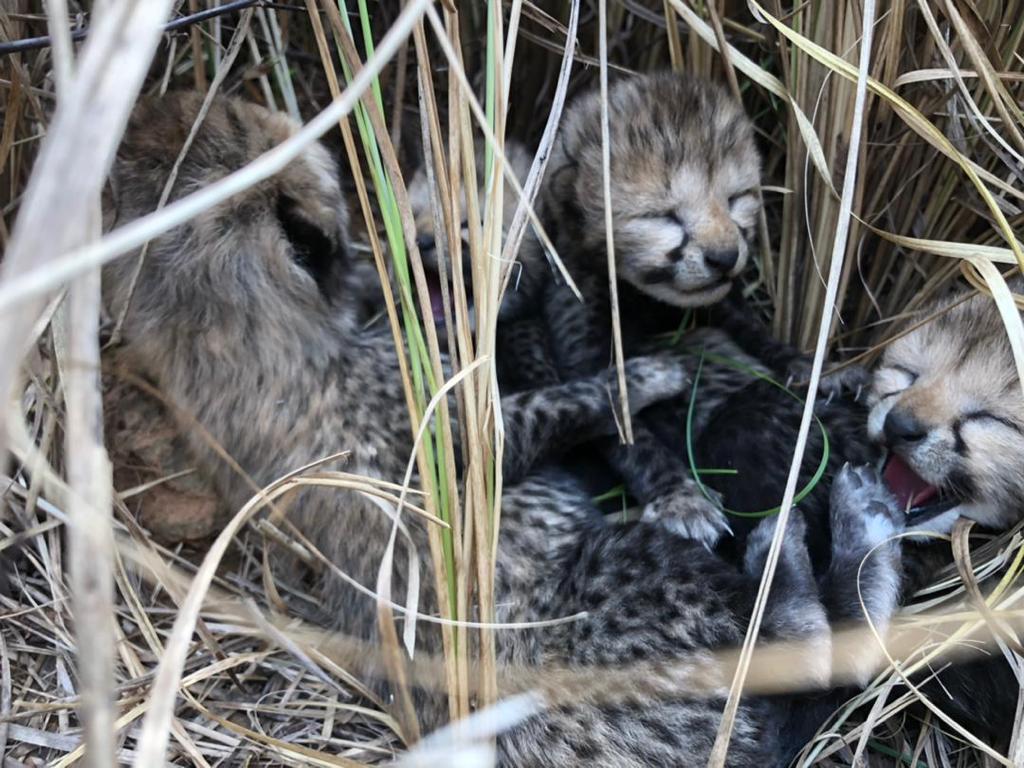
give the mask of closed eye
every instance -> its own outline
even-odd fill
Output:
[[[910,369],[900,365],[893,365],[889,367],[894,370],[898,371],[904,374],[910,378],[910,383],[911,385],[916,382],[919,377],[918,373]]]
[[[681,240],[677,248],[684,248],[690,241],[690,235],[682,219],[675,210],[669,210],[660,214],[655,214],[645,217],[647,221],[656,222],[678,228],[681,232]]]
[[[976,410],[963,415],[960,420],[961,423],[972,422],[996,422],[1005,426],[1015,431],[1020,434],[1024,434],[1024,430],[1021,426],[1006,418],[992,413],[986,410]]]
[[[885,369],[896,371],[906,376],[909,380],[905,386],[879,394],[879,400],[883,400],[896,395],[900,394],[915,384],[919,377],[918,373],[901,365],[889,365]]]
[[[648,221],[666,223],[671,225],[683,227],[683,221],[675,210],[670,210],[660,213],[653,213],[641,217]]]

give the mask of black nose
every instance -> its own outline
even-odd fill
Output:
[[[417,237],[416,242],[418,249],[422,252],[432,251],[435,247],[435,238],[431,235],[422,235]]]
[[[917,442],[927,435],[927,428],[908,411],[893,409],[887,414],[883,427],[883,432],[887,442],[891,444]]]
[[[737,264],[739,257],[739,252],[737,248],[719,249],[706,251],[704,255],[705,262],[710,266],[724,273],[730,272]]]

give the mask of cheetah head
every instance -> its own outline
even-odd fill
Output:
[[[907,526],[948,532],[958,517],[964,516],[996,529],[1015,523],[1024,508],[1024,400],[1006,333],[994,304],[988,296],[977,296],[959,302],[947,311],[889,345],[875,372],[869,398],[869,435],[891,452],[884,474],[891,489],[908,513]]]
[[[703,80],[665,72],[623,80],[609,90],[610,166],[613,234],[617,275],[646,294],[671,305],[682,307],[708,305],[722,299],[749,258],[750,244],[760,208],[760,159],[754,142],[752,125],[740,107],[721,87]],[[575,241],[565,245],[584,254],[586,259],[604,263],[606,247],[599,95],[591,92],[566,112],[563,129],[552,159],[547,196],[550,226],[572,232]]]
[[[439,333],[443,331],[445,320],[441,284],[441,258],[445,259],[444,272],[451,288],[452,280],[451,250],[447,245],[446,237],[442,233],[440,245],[435,230],[435,214],[434,195],[426,169],[421,166],[414,174],[408,185],[408,194],[415,225],[418,247],[422,260],[431,300],[433,319]],[[500,310],[503,316],[518,309],[518,305],[526,301],[518,290],[527,272],[531,280],[543,279],[546,269],[541,252],[528,239],[516,257],[517,263],[513,265],[510,284],[503,298]],[[472,287],[472,266],[469,247],[469,214],[464,185],[460,191],[459,209],[453,213],[458,216],[459,228],[457,234],[461,241],[463,282],[466,287],[471,328],[474,322]],[[506,140],[504,147],[505,159],[509,169],[521,184],[525,183],[533,158],[525,146],[514,140]],[[519,202],[519,197],[506,177],[502,197],[502,220],[503,230],[510,226]],[[482,213],[487,200],[487,189],[484,176],[485,158],[482,145],[477,148],[475,165],[478,173],[477,203]]]

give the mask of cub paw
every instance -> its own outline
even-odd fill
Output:
[[[656,498],[645,505],[640,519],[650,522],[657,522],[678,534],[701,543],[711,549],[725,533],[732,534],[726,515],[715,502],[705,497],[695,485],[688,485],[671,491]]]
[[[863,366],[852,364],[844,367],[832,373],[826,373],[819,382],[819,391],[829,397],[852,394],[855,400],[860,400],[862,394],[869,390],[872,379],[871,373]]]
[[[903,527],[903,516],[895,499],[886,487],[880,473],[870,466],[852,466],[848,464],[842,468],[833,481],[830,500],[833,548],[847,550],[871,549],[902,531]]]
[[[763,571],[771,544],[778,524],[779,514],[774,514],[760,521],[747,537],[744,558],[744,570],[752,576],[759,577]],[[782,546],[781,556],[783,560],[797,558],[801,561],[807,558],[806,541],[807,524],[800,509],[792,508],[789,514]]]
[[[692,381],[682,357],[666,355],[651,355],[631,358],[625,362],[625,376],[631,413],[635,413],[657,402],[673,398],[687,392]],[[617,371],[613,368],[609,373],[613,387],[617,391]]]
[[[862,393],[867,392],[871,382],[871,374],[867,369],[859,365],[846,365],[833,373],[829,373],[829,369],[835,366],[826,361],[822,375],[819,381],[818,393],[829,400],[840,396],[852,395],[854,400],[859,400]],[[806,385],[810,378],[812,366],[812,361],[809,357],[800,356],[787,366],[787,375],[790,382]]]

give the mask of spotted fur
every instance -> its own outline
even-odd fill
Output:
[[[344,277],[348,256],[347,215],[333,160],[321,146],[313,145],[281,173],[154,240],[129,302],[129,291],[136,260],[129,257],[110,264],[104,275],[106,296],[116,315],[128,301],[124,330],[126,358],[154,381],[176,407],[200,423],[204,431],[189,430],[188,446],[229,508],[238,508],[260,487],[313,460],[347,450],[346,469],[400,482],[413,444],[391,333],[362,328]],[[546,451],[615,430],[610,403],[615,395],[614,377],[606,374],[516,396],[502,403],[508,431],[506,478],[510,482]],[[161,185],[199,107],[200,96],[189,92],[142,104],[135,112],[112,175],[116,194],[107,216],[113,224],[128,221],[155,208]],[[364,585],[373,585],[391,528],[390,519],[359,494],[310,489],[293,500],[291,518],[330,560]],[[237,100],[216,100],[182,168],[173,197],[184,195],[225,175],[291,135],[297,128],[289,118]],[[373,635],[376,604],[329,574],[319,586],[326,612],[336,625],[358,636]],[[627,384],[640,405],[683,391],[686,376],[682,365],[663,359],[634,362]],[[393,579],[396,593],[404,591],[408,560],[400,547]],[[425,531],[410,521],[414,547],[426,558]],[[241,473],[220,458],[214,446],[221,446],[241,468]],[[439,649],[439,637],[424,628],[424,644]],[[430,612],[433,595],[425,594],[420,605]],[[545,548],[539,532],[523,530],[537,538],[536,548]],[[522,440],[520,431],[532,429],[537,437]]]
[[[741,108],[718,86],[699,79],[665,73],[635,77],[617,83],[608,94],[612,220],[617,274],[621,283],[647,299],[638,306],[624,301],[624,316],[656,301],[674,307],[703,306],[723,299],[748,260],[749,241],[759,208],[760,163],[751,126]],[[604,212],[602,146],[599,93],[586,93],[567,110],[562,131],[554,149],[543,196],[543,218],[559,252],[585,299],[578,303],[567,287],[551,281],[541,302],[558,373],[563,379],[588,374],[608,365],[611,353],[610,312]],[[696,489],[686,465],[663,449],[643,419],[635,423],[633,446],[607,445],[608,460],[625,476],[630,491],[645,505],[647,517],[673,519],[681,531],[712,545],[728,527],[720,510]]]
[[[649,559],[628,579],[617,580],[605,591],[594,587],[617,571],[617,543],[628,537],[622,530],[608,530],[580,539],[566,534],[563,515],[551,516],[548,509],[577,510],[578,520],[596,519],[587,496],[607,488],[583,483],[579,464],[534,476],[504,500],[508,524],[540,528],[570,554],[564,564],[544,567],[546,575],[567,568],[574,586],[560,582],[554,606],[538,600],[551,586],[524,585],[511,592],[536,596],[531,604],[512,602],[506,618],[521,621],[555,617],[576,606],[597,614],[602,633],[595,643],[588,623],[579,631],[587,640],[580,644],[574,626],[543,643],[516,645],[517,656],[508,660],[524,663],[549,656],[569,664],[671,657],[680,650],[736,642],[737,635],[721,633],[718,598],[706,598],[697,587],[719,590],[734,619],[730,632],[745,624],[752,578],[759,576],[773,526],[731,522],[743,536],[724,551],[729,561],[744,552],[745,576],[707,552],[694,553],[690,540],[714,540],[719,534],[688,507],[700,496],[676,492],[691,475],[666,473],[656,458],[668,445],[677,457],[686,455],[682,438],[688,398],[651,407],[654,430],[639,430],[634,446],[610,448],[625,462],[631,455],[638,469],[629,478],[632,493],[655,499],[645,510],[640,528],[652,538],[639,545],[639,530],[627,540]],[[700,465],[738,468],[743,476],[714,478],[733,509],[766,509],[780,502],[800,414],[800,402],[757,380],[757,374],[786,378],[805,358],[796,351],[770,340],[734,291],[712,319],[716,326],[687,334],[680,343],[692,376],[702,355],[728,359],[742,369],[705,361],[694,417]],[[885,496],[876,478],[862,482],[863,473],[839,473],[830,512],[828,486],[845,459],[867,461],[872,455],[863,438],[863,413],[847,398],[819,403],[818,415],[827,422],[832,444],[828,475],[804,502],[788,536],[813,544],[814,567],[804,546],[786,546],[770,615],[768,635],[796,637],[827,634],[828,623],[861,619],[857,571],[873,535],[896,526],[867,501],[873,496]],[[706,749],[720,702],[646,700],[632,699],[629,707],[578,707],[556,712],[501,743],[510,764],[593,761],[619,764],[677,762],[682,752]],[[501,391],[516,392],[562,380],[552,349],[556,335],[570,348],[591,331],[571,309],[550,330],[540,317],[503,308],[498,340]],[[752,754],[789,754],[804,743],[817,725],[843,697],[832,693],[811,703],[801,699],[759,704],[745,711],[733,757],[741,762],[747,737],[762,741]],[[678,327],[682,315],[624,282],[627,336],[635,348],[650,348],[649,334]],[[875,621],[883,628],[894,606],[893,587],[899,576],[898,551],[891,547],[871,559],[859,575]],[[670,576],[651,562],[659,557],[697,560],[702,573],[716,574],[726,581],[708,584],[700,573],[675,571]],[[606,537],[615,537],[616,547],[605,542],[599,551],[614,564],[602,571],[580,555],[579,546],[596,546]],[[809,482],[824,447],[818,432],[813,432],[802,482]],[[504,575],[521,583],[537,574],[527,564],[539,554],[531,551]],[[592,597],[603,594],[610,604],[564,601],[577,589]],[[651,632],[674,636],[676,650],[652,645]],[[637,595],[634,584],[638,579],[656,592],[653,601]],[[685,591],[685,599],[667,598],[659,585],[666,585]],[[557,236],[572,220],[559,218],[552,230]],[[843,532],[833,549],[829,532],[834,525]],[[690,739],[679,735],[689,724],[698,729]],[[802,516],[810,514],[812,533],[806,533]],[[572,302],[566,291],[556,288],[558,300]],[[783,731],[785,737],[775,746],[773,728]],[[636,724],[637,706],[650,712]],[[583,477],[592,477],[594,468],[585,464]],[[657,320],[633,322],[641,314]]]
[[[559,611],[587,611],[586,618],[528,634],[526,660],[619,671],[628,663],[644,669],[642,686],[621,691],[607,702],[582,699],[527,722],[498,741],[503,765],[701,765],[708,761],[722,709],[722,690],[703,698],[688,694],[666,662],[741,643],[776,522],[771,518],[762,521],[751,534],[741,570],[701,546],[658,523],[604,526],[583,537],[564,539],[556,565],[532,591],[533,602],[517,619],[551,618]],[[831,519],[846,535],[832,546],[831,563],[820,579],[815,578],[806,546],[803,517],[795,511],[785,536],[773,590],[764,616],[763,635],[766,639],[810,639],[821,646],[802,666],[806,686],[820,685],[830,672],[829,624],[861,620],[856,574],[850,572],[877,542],[875,518],[884,519],[887,532],[894,535],[900,530],[898,510],[877,475],[865,469],[845,468],[840,474]],[[823,697],[787,696],[743,699],[726,763],[731,766],[784,765],[844,697],[835,691]],[[860,581],[873,617],[884,627],[894,607],[890,589],[900,575],[899,543],[892,543],[869,562]],[[561,503],[580,505],[571,476],[551,476],[548,492]],[[865,672],[875,659],[864,658]]]

